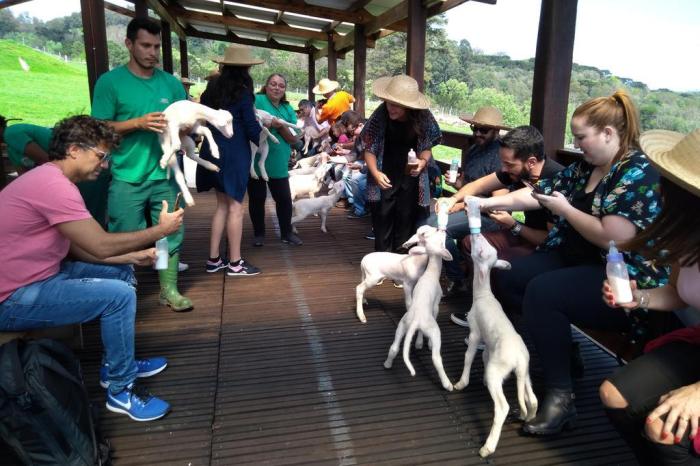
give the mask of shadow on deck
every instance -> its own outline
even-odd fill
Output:
[[[441,388],[427,349],[411,352],[417,375],[413,379],[399,356],[391,371],[382,367],[403,309],[403,294],[388,282],[368,293],[367,324],[360,324],[354,313],[354,288],[359,279],[359,263],[363,255],[372,250],[372,243],[362,237],[370,230],[369,219],[347,220],[343,209],[333,209],[328,235],[321,232],[318,218],[308,218],[298,227],[305,244],[299,248],[281,244],[273,227],[274,208],[268,200],[266,246],[251,248],[252,233],[247,215],[243,243],[244,256],[264,271],[257,277],[226,277],[223,273],[207,274],[204,269],[208,246],[209,223],[214,207],[214,194],[196,195],[197,205],[186,213],[187,233],[181,258],[191,266],[181,277],[181,287],[197,306],[193,313],[177,314],[157,304],[158,286],[155,272],[141,271],[137,322],[137,355],[164,355],[171,362],[167,370],[146,382],[150,390],[173,404],[173,411],[162,420],[142,424],[104,410],[104,391],[99,388],[97,371],[101,351],[97,324],[86,327],[86,347],[80,354],[91,396],[102,407],[101,428],[113,445],[116,465],[225,465],[476,464],[485,463],[477,453],[491,426],[493,404],[483,384],[481,358],[474,363],[471,385],[463,392],[448,393]],[[632,455],[608,423],[597,396],[597,385],[618,366],[614,359],[579,335],[586,366],[586,376],[577,382],[579,429],[550,440],[520,436],[518,421],[505,424],[497,452],[487,462],[495,464],[635,464]],[[463,366],[465,330],[449,323],[449,312],[465,309],[466,302],[444,301],[438,321],[443,332],[443,357],[448,376],[456,382]],[[506,381],[506,395],[512,408],[517,406],[513,379]],[[534,354],[532,374],[537,392],[540,387],[541,374]]]

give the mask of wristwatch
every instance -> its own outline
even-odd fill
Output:
[[[520,222],[516,221],[512,227],[510,229],[511,234],[515,236],[519,236],[522,230],[523,226]]]

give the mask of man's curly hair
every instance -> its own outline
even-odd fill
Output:
[[[54,126],[51,140],[49,146],[49,160],[61,160],[67,157],[68,149],[70,145],[79,145],[83,146],[96,147],[103,143],[110,151],[119,145],[121,137],[112,127],[102,120],[98,120],[87,115],[76,115],[64,119],[60,121]]]

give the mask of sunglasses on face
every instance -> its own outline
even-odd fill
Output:
[[[81,145],[84,149],[90,150],[94,152],[99,159],[101,163],[106,163],[107,161],[108,163],[111,158],[111,152],[108,152],[102,151],[93,146]]]
[[[483,127],[472,125],[469,126],[474,134],[480,133],[481,134],[487,134],[493,129],[488,127]]]

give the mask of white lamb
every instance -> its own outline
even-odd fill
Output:
[[[254,180],[259,178],[254,168],[255,164],[255,156],[256,152],[260,152],[260,156],[258,161],[258,165],[262,179],[268,182],[269,178],[265,168],[265,164],[269,151],[269,141],[279,145],[279,140],[270,132],[268,128],[273,120],[279,121],[285,126],[291,129],[293,135],[297,129],[295,125],[284,120],[273,116],[269,113],[263,110],[256,109],[255,112],[257,120],[261,127],[261,132],[259,138],[258,144],[250,143],[252,154],[250,171],[250,175]]]
[[[511,372],[515,372],[517,379],[517,393],[521,419],[526,421],[535,417],[538,405],[537,399],[532,389],[529,373],[529,353],[523,341],[504,312],[502,306],[492,293],[490,283],[491,268],[510,269],[510,263],[497,259],[497,251],[481,234],[471,235],[471,255],[474,266],[473,291],[473,302],[468,318],[470,329],[463,373],[460,379],[454,386],[458,391],[468,386],[471,366],[480,342],[485,344],[483,355],[485,383],[494,402],[494,420],[489,436],[479,452],[480,456],[485,457],[495,452],[503,424],[509,411],[509,406],[502,388],[503,381]]]
[[[188,206],[193,206],[195,202],[187,187],[185,178],[177,162],[175,153],[182,148],[187,156],[199,164],[212,171],[218,172],[219,168],[214,164],[198,157],[195,153],[195,142],[188,136],[180,137],[180,131],[186,131],[190,134],[196,134],[204,136],[207,140],[213,157],[219,159],[219,151],[211,132],[206,125],[207,122],[216,128],[227,138],[233,137],[232,114],[224,110],[216,110],[201,104],[186,100],[182,100],[169,105],[163,112],[167,122],[167,127],[159,136],[159,140],[163,153],[160,162],[161,168],[172,170],[176,181],[183,195],[183,199]]]
[[[413,290],[412,301],[408,310],[399,323],[384,366],[387,369],[392,367],[393,361],[398,353],[400,341],[404,338],[403,347],[403,359],[412,376],[415,376],[415,371],[409,359],[410,344],[414,334],[419,331],[428,337],[432,351],[432,361],[440,379],[442,387],[451,392],[454,388],[445,373],[440,352],[441,346],[441,334],[436,318],[442,293],[439,281],[442,265],[442,260],[452,261],[451,253],[445,248],[446,233],[442,230],[438,230],[432,227],[425,227],[425,246],[416,246],[410,250],[408,254],[419,254],[424,253],[428,255],[428,261],[425,271],[417,281]]]
[[[316,155],[298,160],[294,166],[295,169],[311,167],[314,167],[321,163],[321,154],[316,154]]]
[[[323,164],[315,169],[313,173],[305,175],[300,175],[290,176],[288,180],[290,185],[290,189],[292,201],[299,197],[306,196],[313,198],[323,185],[323,181],[330,167],[329,165]]]
[[[294,215],[291,220],[295,234],[296,230],[295,224],[312,214],[319,214],[321,218],[321,228],[322,232],[327,233],[326,222],[329,211],[333,208],[340,198],[344,191],[344,183],[342,180],[334,183],[328,195],[314,198],[304,199],[299,199],[293,203]]]
[[[316,112],[312,109],[307,117],[303,117],[302,136],[304,143],[302,153],[307,155],[308,151],[309,145],[313,146],[321,144],[321,147],[326,147],[330,148],[330,141],[331,139],[329,135],[330,125],[327,123],[319,124],[316,118]]]

